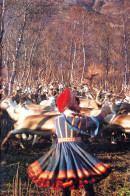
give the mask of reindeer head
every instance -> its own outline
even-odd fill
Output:
[[[10,107],[16,107],[17,104],[12,101],[12,99],[7,97],[8,98],[6,98],[2,101],[1,102],[0,106],[1,108],[6,110],[7,109]]]
[[[0,107],[3,109],[7,109],[10,105],[10,100],[11,102],[10,98],[6,98],[2,101],[1,102]]]

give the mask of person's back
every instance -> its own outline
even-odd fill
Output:
[[[104,116],[106,116],[107,112],[104,113],[104,111],[96,117],[87,116],[84,114],[80,114],[80,109],[75,97],[72,92],[68,88],[57,98],[56,103],[58,108],[61,115],[55,119],[55,130],[57,137],[57,143],[53,145],[47,153],[42,157],[29,166],[28,173],[32,180],[40,186],[46,188],[48,185],[55,189],[62,189],[65,195],[70,196],[71,190],[78,189],[85,187],[86,191],[90,192],[90,195],[94,195],[93,187],[92,185],[106,177],[110,171],[110,165],[104,164],[102,162],[89,152],[89,148],[87,146],[82,140],[81,135],[86,135],[89,137],[97,135],[99,126],[103,121]]]

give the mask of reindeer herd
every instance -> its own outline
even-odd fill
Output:
[[[9,116],[14,122],[13,129],[8,131],[7,135],[3,138],[1,136],[1,148],[2,148],[11,135],[15,135],[18,139],[21,147],[24,148],[22,140],[32,140],[32,145],[36,145],[35,144],[38,140],[39,136],[41,137],[49,135],[54,135],[54,120],[56,116],[60,115],[60,114],[55,104],[56,96],[50,97],[46,100],[44,100],[38,104],[33,103],[29,102],[23,103],[18,103],[11,97],[8,96],[1,100],[0,109],[1,107],[1,117],[3,112],[5,109]],[[94,96],[89,92],[86,97],[80,97],[82,96],[77,97],[81,108],[81,113],[86,113],[86,115],[96,116],[100,113],[103,105],[105,104],[109,104],[111,108],[111,114],[107,115],[104,120],[103,127],[100,128],[99,132],[99,136],[103,138],[108,134],[111,138],[111,142],[115,143],[117,139],[123,137],[127,140],[129,138],[130,130],[130,101],[128,97],[127,100],[125,95],[121,96],[115,95],[110,92],[104,92],[100,90],[96,90],[96,96]],[[2,136],[5,130],[2,129],[1,134]]]

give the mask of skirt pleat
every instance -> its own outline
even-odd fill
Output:
[[[31,164],[28,168],[28,174],[31,179],[41,187],[46,187],[50,186],[56,189],[69,188],[70,190],[77,189],[83,187],[87,184],[92,184],[101,180],[107,176],[109,174],[110,170],[110,165],[104,164],[94,156],[90,153],[88,151],[87,147],[84,142],[80,141],[77,141],[73,142],[66,142],[58,143],[54,146],[43,156],[38,160]]]

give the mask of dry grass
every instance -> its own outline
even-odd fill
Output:
[[[1,166],[2,170],[1,171],[3,181],[2,181],[0,189],[1,193],[0,194],[2,196],[52,196],[50,195],[57,196],[62,196],[62,191],[54,190],[49,188],[45,189],[40,188],[36,185],[28,178],[26,170],[28,165],[40,157],[47,151],[50,146],[50,143],[44,145],[43,141],[41,139],[40,143],[33,148],[29,144],[26,150],[21,149],[17,144],[16,146],[16,141],[12,141],[10,140],[4,151],[1,152],[1,159],[2,157]],[[121,145],[100,144],[96,144],[90,145],[92,152],[101,160],[105,163],[110,163],[112,167],[112,171],[108,177],[100,182],[94,185],[94,189],[96,193],[96,196],[129,196],[130,194],[130,167],[130,158],[129,149],[130,143],[125,143]],[[82,195],[83,189],[74,195]],[[39,149],[44,149],[42,150]]]

